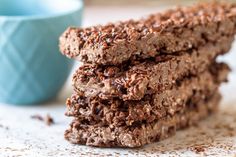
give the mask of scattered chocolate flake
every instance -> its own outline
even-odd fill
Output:
[[[197,153],[200,153],[205,151],[206,150],[205,146],[199,145],[200,146],[195,146],[191,149]]]
[[[44,121],[46,124],[47,125],[49,126],[55,123],[52,117],[48,114],[44,117],[38,114],[34,115],[31,116],[32,119],[36,119],[40,121]]]

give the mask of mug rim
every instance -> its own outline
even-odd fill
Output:
[[[72,1],[77,3],[77,6],[76,7],[72,9],[68,9],[68,11],[55,13],[54,14],[40,15],[16,15],[12,16],[6,15],[1,15],[0,13],[0,21],[1,19],[18,20],[29,20],[46,19],[55,18],[64,16],[76,13],[77,12],[82,10],[84,6],[83,0],[66,0],[64,1],[68,2]]]

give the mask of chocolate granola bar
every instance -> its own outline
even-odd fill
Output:
[[[76,119],[72,122],[69,129],[65,133],[65,138],[72,143],[77,144],[82,144],[91,146],[102,147],[139,147],[149,143],[156,142],[166,138],[175,134],[176,130],[182,129],[197,123],[201,119],[207,116],[212,112],[217,111],[217,107],[220,100],[220,94],[215,92],[214,96],[210,97],[204,101],[200,101],[197,103],[193,103],[189,102],[189,106],[196,106],[193,108],[187,106],[177,113],[172,116],[167,116],[154,122],[150,123],[146,123],[130,126],[122,126],[118,127],[108,126],[104,126],[83,124],[78,120]]]
[[[207,97],[207,96],[212,95],[218,90],[219,84],[227,80],[227,76],[229,69],[226,64],[216,64],[212,65],[211,70],[208,70],[202,73],[197,76],[187,77],[184,79],[171,89],[151,94],[146,94],[143,99],[136,101],[124,101],[119,99],[115,99],[103,100],[97,96],[91,97],[87,97],[81,96],[77,94],[72,95],[71,99],[67,99],[67,111],[66,115],[75,117],[89,124],[111,125],[116,126],[121,126],[125,125],[130,126],[139,123],[150,123],[158,119],[160,119],[168,115],[172,116],[176,113],[182,110],[191,98],[191,102],[196,102]]]
[[[214,44],[213,43],[209,43],[190,52],[183,52],[178,55],[166,55],[146,60],[140,63],[127,63],[127,65],[123,64],[122,66],[99,66],[88,64],[84,65],[78,69],[75,73],[73,77],[73,83],[74,89],[77,93],[81,93],[86,97],[98,96],[103,99],[108,99],[117,97],[123,100],[139,100],[143,98],[146,93],[153,93],[160,92],[164,90],[169,89],[176,84],[176,81],[180,80],[184,77],[190,75],[196,75],[204,71],[208,68],[218,55],[223,54],[229,51],[232,42],[234,38],[234,36],[225,38],[223,36],[219,41]]]
[[[60,38],[60,49],[63,54],[70,58],[74,58],[85,63],[89,63],[106,65],[110,64],[115,65],[122,63],[133,58],[148,58],[167,53],[172,54],[176,52],[188,50],[196,48],[209,42],[215,42],[223,36],[230,36],[234,34],[236,29],[236,4],[231,4],[216,2],[200,4],[190,7],[181,7],[164,12],[151,15],[146,18],[135,21],[136,20],[131,20],[123,22],[113,23],[103,26],[97,26],[86,28],[75,28],[71,27],[66,30]]]
[[[211,3],[200,4],[190,7],[181,7],[161,13],[154,14],[139,20],[131,20],[122,22],[112,23],[102,26],[97,26],[86,28],[75,28],[71,27],[66,30],[60,38],[60,50],[66,56],[83,62],[83,64],[76,72],[73,77],[74,93],[67,102],[67,110],[66,115],[74,118],[69,128],[65,133],[65,138],[72,143],[101,147],[139,147],[143,145],[161,140],[175,134],[176,130],[191,126],[217,109],[221,96],[218,90],[221,83],[227,80],[227,75],[230,70],[227,65],[216,61],[217,56],[222,55],[228,52],[230,48],[236,32],[236,4],[229,4],[221,2],[209,2]]]

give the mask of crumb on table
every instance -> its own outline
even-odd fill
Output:
[[[55,123],[53,118],[48,114],[44,117],[38,114],[34,114],[36,115],[32,115],[31,118],[34,119],[45,122],[45,124],[49,126]]]

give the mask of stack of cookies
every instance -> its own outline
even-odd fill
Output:
[[[200,4],[190,7],[182,7],[166,11],[162,13],[154,14],[142,19],[108,24],[104,26],[97,26],[86,28],[68,28],[60,38],[60,46],[61,52],[69,58],[73,58],[83,63],[74,74],[73,79],[74,94],[67,101],[67,111],[65,115],[75,117],[69,128],[65,133],[65,138],[73,143],[102,147],[139,147],[149,143],[155,142],[175,134],[176,130],[188,127],[197,123],[201,119],[206,117],[217,109],[221,96],[218,90],[221,83],[226,81],[229,68],[225,63],[216,63],[217,56],[227,53],[230,49],[236,30],[236,5],[214,2],[211,3]]]

